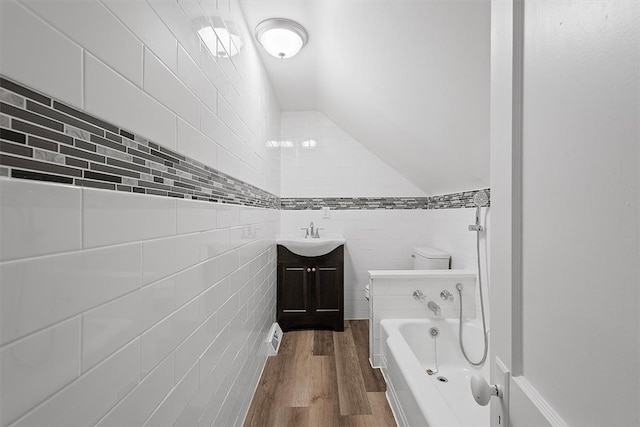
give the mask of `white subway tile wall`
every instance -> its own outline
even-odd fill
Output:
[[[176,148],[176,117],[167,107],[111,69],[105,64],[86,51],[84,55],[84,108],[86,112],[130,130],[169,148]]]
[[[199,301],[195,300],[184,305],[144,333],[141,338],[141,373],[142,377],[146,376],[159,363],[168,355],[178,347],[182,341],[198,327],[199,321]]]
[[[281,140],[276,141],[282,154],[282,187],[283,209],[281,213],[281,234],[287,236],[302,236],[300,229],[313,221],[316,227],[325,228],[320,233],[325,236],[337,235],[345,237],[345,318],[369,318],[369,306],[364,296],[364,288],[368,281],[368,270],[410,269],[414,266],[411,256],[413,248],[423,246],[433,247],[452,254],[452,269],[476,269],[476,234],[468,231],[467,226],[475,221],[475,209],[440,209],[444,207],[468,206],[469,197],[444,197],[446,203],[441,203],[438,196],[429,197],[374,155],[323,114],[316,111],[284,112],[281,116]],[[318,209],[292,210],[284,204],[299,198],[380,197],[416,197],[415,203],[423,209],[368,209],[364,206],[353,206],[357,209],[330,210],[330,218],[324,218],[324,213]],[[486,292],[487,251],[487,233],[482,233],[481,243],[483,288]],[[488,209],[482,208],[482,220],[486,230]],[[378,205],[391,205],[382,198]],[[289,141],[291,146],[283,145],[281,141]]]
[[[135,194],[93,189],[85,189],[83,196],[83,247],[95,247],[174,235],[176,234],[176,199],[162,197],[154,197],[150,198],[146,195]],[[119,224],[114,229],[113,224]]]
[[[217,224],[217,217],[215,216],[209,215],[209,203],[202,201],[184,201],[177,211],[177,230],[178,234],[215,229]]]
[[[142,425],[160,404],[174,386],[174,363],[173,354],[158,365],[154,371],[141,381],[139,385],[123,398],[97,425],[101,427],[120,427],[130,425]]]
[[[241,425],[265,361],[263,339],[275,315],[275,238],[279,228],[279,212],[274,209],[243,207],[3,178],[0,182],[2,209],[0,213],[0,346],[2,426],[43,425],[164,425],[181,422],[223,425]],[[267,141],[279,132],[279,109],[237,1],[194,2],[86,0],[81,2],[0,1],[1,75],[61,101],[82,111],[116,126],[126,138],[147,139],[277,196],[280,190],[280,153],[267,148]],[[65,158],[54,153],[42,158],[36,148],[62,153],[62,145],[69,145],[69,135],[89,141],[89,133],[72,127],[67,117],[61,135],[31,126],[31,137],[20,137],[10,131],[22,110],[10,118],[3,109],[0,122],[9,152],[46,162],[54,173]],[[230,58],[214,57],[200,40],[195,16],[220,17],[238,26],[245,44],[239,55]],[[3,90],[3,108],[40,109],[47,105],[60,112],[65,108],[17,88],[23,100]],[[123,167],[117,152],[99,147],[99,155],[112,157],[110,166]],[[93,154],[85,154],[70,166],[88,168]],[[33,120],[51,123],[38,114]],[[25,177],[40,179],[37,172]],[[89,143],[82,149],[95,151]],[[91,118],[79,117],[95,125]]]
[[[426,195],[423,191],[375,155],[319,111],[308,111],[296,112],[288,111],[281,114],[281,140],[275,141],[273,145],[278,145],[281,152],[281,197],[364,197],[368,196],[419,197]]]
[[[452,255],[452,268],[476,270],[476,234],[467,230],[467,226],[475,222],[475,209],[450,209],[370,210],[358,209],[356,210],[330,210],[330,218],[323,218],[323,212],[319,210],[281,210],[281,235],[304,237],[304,232],[299,229],[308,226],[312,220],[315,226],[322,228],[321,236],[342,236],[346,239],[345,250],[345,318],[369,318],[369,307],[364,295],[364,288],[369,279],[368,270],[400,270],[413,268],[412,250],[416,247],[434,247]],[[487,253],[489,233],[483,233],[480,242],[483,288],[486,292]],[[489,209],[481,208],[482,224],[487,225]],[[488,298],[484,302],[488,307]]]
[[[0,165],[12,168],[3,175],[15,178],[24,178],[140,194],[164,195],[168,197],[230,203],[279,209],[279,197],[205,165],[202,161],[216,157],[216,147],[206,143],[200,147],[211,153],[194,159],[130,133],[126,130],[68,106],[0,76],[0,95],[5,103],[0,101],[0,113],[6,113],[8,122],[12,129],[0,128],[0,153]]]
[[[24,182],[19,184],[9,181],[1,181],[0,186],[0,193],[2,200],[0,207],[0,227],[3,237],[0,241],[0,261],[23,258],[29,256],[40,255],[77,250],[82,247],[81,213],[82,209],[81,189],[63,186],[54,186],[44,187],[37,183]],[[47,224],[56,224],[48,227]]]
[[[177,145],[176,150],[182,154],[188,156],[208,165],[212,164],[214,165],[218,164],[217,159],[217,152],[218,148],[217,144],[196,128],[178,117],[177,128]],[[212,117],[215,114],[210,113]],[[209,120],[208,117],[204,119]]]
[[[173,213],[172,235],[167,237],[165,227],[156,228],[134,243],[117,229],[129,218],[117,215],[106,216],[101,222],[103,229],[114,231],[108,245],[97,249],[85,248],[43,256],[34,248],[34,256],[0,263],[2,313],[0,359],[2,369],[3,425],[31,425],[44,422],[48,425],[101,424],[113,425],[130,416],[132,421],[156,425],[158,420],[177,419],[185,409],[185,416],[197,420],[206,414],[207,420],[225,416],[223,425],[241,422],[265,359],[262,342],[275,314],[275,237],[279,226],[279,211],[260,208],[222,206],[215,203],[198,204],[198,218],[213,217],[209,224],[223,224],[221,229],[214,225],[202,231],[177,234],[175,227],[176,211],[193,209],[193,202],[152,196],[140,196],[136,206],[145,212],[131,214],[131,218],[151,212],[158,201],[171,201]],[[49,198],[37,198],[43,191],[53,197],[59,192],[64,195],[70,188],[54,184],[2,179],[0,187],[33,195],[28,212],[35,218],[43,218],[49,207]],[[90,199],[102,206],[119,205],[121,192],[79,189],[84,200]],[[80,216],[91,222],[90,210],[96,205],[85,204]],[[137,388],[152,389],[151,383],[163,388],[147,396]],[[35,221],[33,227],[56,226],[45,221]],[[222,386],[229,388],[215,400],[211,400]],[[29,369],[20,368],[19,361],[29,361]],[[219,413],[228,404],[237,410]],[[226,394],[234,389],[233,400]],[[91,388],[102,390],[98,393],[89,392]],[[35,185],[39,191],[27,191]]]
[[[82,372],[86,372],[109,355],[141,334],[141,292],[137,290],[82,314]]]
[[[135,243],[126,245],[117,245],[94,250],[85,250],[0,263],[0,276],[2,283],[0,290],[1,317],[0,328],[0,346],[98,306],[140,288],[141,282],[142,264],[141,260],[142,250],[141,244]]]
[[[0,384],[2,407],[0,414],[1,423],[5,425],[78,377],[80,365],[80,354],[78,350],[81,338],[80,327],[80,317],[77,316],[57,325],[29,336],[13,344],[0,349],[0,369],[2,373],[2,380]]]
[[[441,317],[446,318],[458,318],[460,311],[459,305],[460,299],[456,286],[459,283],[463,285],[462,295],[463,301],[462,315],[464,319],[475,319],[479,313],[476,307],[476,293],[477,283],[475,270],[450,270],[442,274],[437,270],[416,273],[420,277],[387,277],[381,272],[371,277],[369,282],[370,290],[370,298],[368,302],[370,310],[369,321],[370,338],[369,343],[369,354],[372,366],[380,367],[380,321],[384,319],[415,319]],[[442,311],[437,315],[428,309],[427,304],[431,301],[436,302]],[[440,294],[444,290],[449,291],[454,297],[454,301],[446,301],[441,299]],[[414,291],[420,291],[424,296],[424,301],[419,301],[413,297]]]
[[[0,3],[0,43],[2,43],[2,59],[0,66],[2,73],[27,84],[33,88],[47,93],[76,107],[83,107],[84,99],[82,82],[83,78],[83,49],[63,34],[52,27],[43,23],[40,18],[15,2],[4,1]],[[25,56],[25,50],[29,52]]]
[[[156,13],[154,13],[149,4],[145,1],[127,2],[120,0],[103,0],[103,2],[117,17],[126,26],[139,38],[146,48],[151,49],[157,57],[159,57],[165,65],[175,72],[177,71],[177,58],[176,54],[178,44],[176,39],[172,33]]]
[[[60,2],[33,0],[22,0],[20,2],[69,38],[106,63],[118,73],[137,86],[141,87],[142,79],[143,61],[142,54],[143,44],[106,8],[101,3],[89,1],[75,2],[70,1]],[[109,43],[105,43],[105,34],[109,34]]]
[[[176,272],[183,270],[199,262],[200,255],[199,248],[200,235],[196,233],[148,241],[143,243],[143,284],[149,284]]]
[[[179,148],[180,153],[195,155],[207,165],[276,195],[280,192],[280,152],[267,147],[267,141],[280,133],[279,109],[266,74],[257,56],[252,34],[247,28],[237,0],[223,0],[213,6],[207,2],[171,2],[163,1],[133,2],[88,0],[80,2],[22,0],[1,2],[0,24],[3,56],[0,72],[11,79],[61,100],[171,149]],[[233,57],[214,57],[196,33],[203,23],[187,16],[213,19],[223,18],[235,24],[244,42],[241,52]],[[108,42],[104,41],[104,34],[109,34]]]
[[[180,45],[178,45],[178,67],[177,72],[179,79],[183,81],[186,85],[204,104],[208,108],[215,113],[217,110],[217,91],[215,87],[208,82],[207,78],[202,70],[198,65]],[[199,122],[194,125],[198,126]]]
[[[199,102],[197,98],[178,77],[174,74],[154,55],[149,50],[145,49],[144,58],[144,90],[167,107],[178,116],[184,119],[193,126],[198,126],[200,122],[200,109]]]
[[[173,275],[144,287],[141,290],[142,307],[141,312],[142,330],[146,330],[166,317],[175,310],[176,304],[175,302],[177,275]]]
[[[14,426],[82,426],[91,425],[96,422],[127,393],[135,388],[139,381],[140,351],[140,343],[138,338],[122,348],[95,367],[61,390],[19,419]]]
[[[198,389],[198,365],[193,365],[187,374],[178,381],[174,388],[159,407],[145,423],[144,426],[159,426],[173,425]]]

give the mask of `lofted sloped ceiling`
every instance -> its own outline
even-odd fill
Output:
[[[277,60],[258,48],[282,110],[319,110],[379,157],[430,195],[454,192],[489,186],[489,118],[490,0],[278,0],[239,0],[250,31],[264,19],[275,17],[292,19],[303,25],[309,33],[309,42],[299,55],[289,60]]]

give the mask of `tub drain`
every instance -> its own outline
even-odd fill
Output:
[[[437,380],[443,383],[447,383],[448,381],[449,380],[445,377],[443,376],[439,376],[438,375]]]

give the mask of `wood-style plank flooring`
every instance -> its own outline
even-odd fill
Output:
[[[385,396],[386,385],[379,370],[371,368],[368,359],[368,320],[345,321],[345,332],[304,330],[285,333],[277,356],[269,357],[244,423],[244,427],[340,427],[347,426],[396,427],[395,421]]]

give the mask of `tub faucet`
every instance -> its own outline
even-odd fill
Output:
[[[311,238],[315,238],[314,229],[314,223],[312,222],[310,222],[310,227],[309,225],[310,232],[310,236]]]
[[[441,291],[440,296],[443,300],[453,302],[454,300],[453,294],[450,291],[445,289],[446,290]]]
[[[427,305],[428,309],[429,309],[433,312],[435,316],[440,316],[441,309],[440,308],[438,304],[433,301],[429,301]]]

